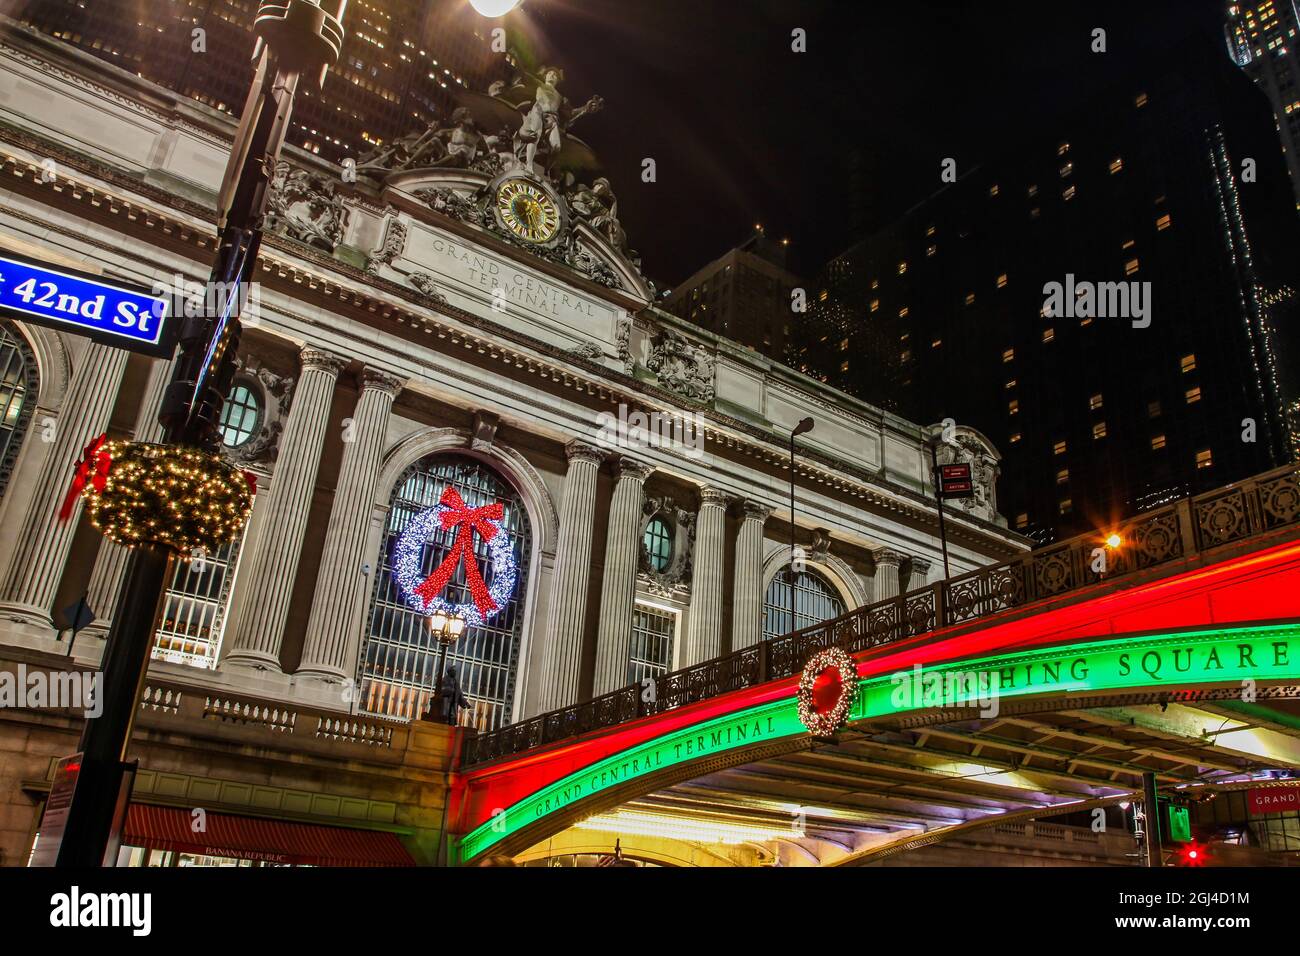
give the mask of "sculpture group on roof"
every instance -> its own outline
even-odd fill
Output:
[[[486,95],[467,91],[461,95],[466,104],[453,111],[449,121],[435,120],[424,128],[375,147],[358,158],[357,172],[382,178],[393,172],[422,168],[470,168],[493,175],[518,169],[553,179],[556,166],[591,162],[590,148],[568,132],[576,121],[603,108],[603,100],[597,95],[575,108],[557,88],[564,76],[560,69],[546,66],[538,77],[518,76],[512,82],[496,81]]]
[[[595,157],[588,145],[570,132],[579,119],[602,110],[605,101],[595,95],[576,107],[558,90],[564,73],[556,67],[544,67],[536,77],[521,73],[512,80],[494,82],[486,94],[466,90],[460,95],[464,104],[453,111],[448,121],[435,120],[423,128],[371,149],[357,159],[358,174],[382,180],[395,173],[421,169],[466,169],[495,177],[517,171],[547,181],[563,194],[573,214],[586,222],[639,271],[641,257],[629,247],[627,234],[618,217],[618,202],[609,179],[597,176],[590,184],[578,181],[575,170],[595,166]],[[464,219],[476,219],[472,200],[446,188],[422,191],[434,209]]]
[[[372,148],[357,158],[354,171],[360,176],[381,183],[400,173],[427,170],[465,170],[496,179],[507,176],[529,177],[561,198],[574,219],[584,222],[590,229],[584,242],[570,227],[549,243],[522,243],[499,228],[490,211],[487,185],[477,187],[451,179],[413,190],[413,195],[436,212],[501,234],[539,256],[569,266],[598,284],[613,288],[625,287],[618,265],[589,240],[593,232],[635,273],[651,297],[655,294],[653,285],[641,275],[641,256],[629,247],[627,234],[619,219],[618,200],[609,179],[599,175],[588,183],[579,181],[577,172],[598,165],[589,146],[570,131],[579,119],[603,109],[603,100],[597,95],[576,107],[558,90],[564,74],[558,68],[544,67],[534,75],[519,72],[512,81],[496,81],[486,93],[461,91],[461,104],[448,117]],[[279,162],[272,181],[267,229],[331,253],[341,241],[348,220],[342,194],[329,177]],[[393,229],[383,247],[370,255],[367,267],[372,272],[399,255],[405,237]]]

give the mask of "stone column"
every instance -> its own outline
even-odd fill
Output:
[[[88,602],[96,617],[90,629],[97,630],[106,629],[113,616],[130,549],[105,539],[101,545],[88,585]],[[163,429],[157,420],[163,394],[172,376],[175,361],[153,360],[150,370],[140,410],[136,420],[133,435],[134,441],[154,443],[162,441]]]
[[[74,475],[75,466],[85,446],[106,430],[126,365],[127,351],[93,342],[86,349],[73,373],[55,429],[55,437],[17,539],[6,544],[14,550],[0,600],[15,617],[41,626],[52,627],[51,607],[68,557],[81,506],[79,500],[69,520],[60,522],[58,515]]]
[[[612,499],[608,522],[593,692],[596,696],[618,689],[626,683],[640,541],[644,483],[654,469],[649,465],[624,457],[618,462],[618,478]]]
[[[899,573],[901,564],[906,556],[900,552],[889,548],[882,548],[872,552],[875,563],[875,601],[881,601],[899,596],[900,580]]]
[[[582,645],[590,566],[597,473],[605,454],[597,448],[575,441],[565,446],[568,463],[560,516],[559,535],[546,629],[540,710],[544,712],[564,707],[576,702],[579,690]]]
[[[689,632],[681,662],[681,666],[689,666],[718,656],[721,651],[721,629],[724,570],[723,566],[725,515],[728,498],[722,490],[706,486],[701,491],[701,503],[697,518],[693,561]]]
[[[302,368],[280,443],[261,533],[243,559],[250,575],[232,649],[220,666],[244,667],[280,672],[279,658],[289,604],[303,542],[337,377],[347,360],[316,348],[308,347],[301,351]]]
[[[771,508],[758,502],[746,500],[743,504],[743,513],[736,546],[733,597],[733,628],[732,651],[755,645],[762,639],[763,582],[763,531],[765,522],[772,512]]]
[[[368,541],[367,531],[374,505],[375,487],[385,446],[388,419],[392,404],[405,381],[375,369],[364,369],[363,386],[353,417],[354,441],[345,445],[321,558],[299,675],[335,683],[353,676],[370,582],[360,573]]]
[[[917,590],[925,587],[929,582],[929,573],[932,567],[932,562],[928,559],[914,556],[911,560],[911,573],[909,583],[909,590]]]

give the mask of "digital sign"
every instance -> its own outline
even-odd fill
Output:
[[[9,253],[0,256],[0,313],[11,318],[86,336],[102,343],[160,358],[171,358],[177,335],[171,294],[156,294],[143,288],[62,267],[55,267]]]

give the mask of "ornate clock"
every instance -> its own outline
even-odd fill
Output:
[[[526,242],[542,245],[551,243],[560,235],[564,222],[564,211],[556,197],[540,183],[532,179],[519,176],[502,178],[496,185],[493,202],[495,214],[500,224],[514,236]]]

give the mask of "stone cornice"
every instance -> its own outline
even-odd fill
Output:
[[[376,318],[388,320],[482,354],[498,362],[616,404],[627,401],[661,412],[681,408],[680,396],[449,304],[429,304],[416,292],[311,249],[276,236],[266,236],[258,262],[259,274],[272,276]],[[212,211],[194,202],[130,178],[91,160],[39,141],[6,123],[0,123],[0,143],[58,152],[63,173],[53,184],[40,183],[40,165],[0,146],[0,172],[7,173],[5,182],[29,182],[35,188],[48,188],[98,210],[125,217],[174,240],[194,244],[194,259],[201,260],[201,250],[212,252]],[[804,481],[859,500],[876,512],[897,514],[925,528],[938,527],[932,506],[925,494],[811,449],[803,449],[796,470]],[[777,435],[712,409],[703,408],[706,440],[772,466],[787,467],[788,452]],[[951,536],[987,553],[1015,554],[1017,536],[989,522],[967,516],[951,521]],[[55,229],[83,244],[89,241],[81,234],[10,212],[45,229]],[[68,175],[69,170],[106,181],[113,189]],[[121,249],[91,243],[119,256]]]

